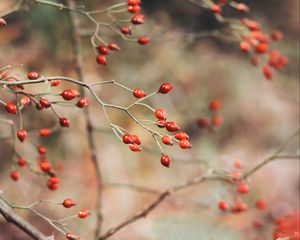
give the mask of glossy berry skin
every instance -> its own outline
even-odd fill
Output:
[[[260,43],[256,45],[255,48],[256,52],[260,54],[262,54],[266,53],[268,49],[267,44],[263,43]]]
[[[136,14],[131,20],[131,22],[135,25],[143,24],[144,22],[144,15],[140,14]]]
[[[213,116],[211,120],[211,124],[214,126],[220,126],[223,122],[223,120],[221,116],[215,115],[217,116]]]
[[[7,102],[9,103],[6,103],[5,107],[7,112],[12,114],[16,114],[17,112],[17,106],[13,103],[11,102]]]
[[[244,194],[249,192],[249,185],[245,183],[240,183],[237,187],[237,191],[240,193]]]
[[[141,9],[139,5],[129,5],[127,9],[129,10],[127,11],[133,14],[135,14],[139,12],[140,10]]]
[[[123,26],[125,27],[121,27],[120,30],[122,34],[127,35],[131,35],[132,34],[132,30],[127,26]]]
[[[141,0],[127,0],[127,4],[130,5],[137,5],[141,3]]]
[[[20,141],[23,142],[25,141],[23,140],[25,140],[27,136],[27,132],[23,129],[19,129],[17,132],[17,136]]]
[[[135,135],[131,135],[133,142],[134,143],[138,145],[142,144],[141,143],[140,138],[139,140],[139,136]]]
[[[31,99],[27,96],[23,96],[20,101],[22,105],[28,107],[31,103]]]
[[[129,144],[129,149],[134,152],[138,152],[141,151],[141,148],[138,144],[134,143],[133,144]]]
[[[262,199],[258,199],[257,201],[256,199],[255,206],[256,208],[260,210],[262,210],[266,208],[266,202]]]
[[[60,119],[59,117],[59,123],[61,127],[67,127],[67,129],[70,125],[70,120],[69,119],[65,117],[61,117]]]
[[[166,127],[167,121],[162,119],[157,121],[157,126],[160,128],[162,128]]]
[[[39,164],[40,169],[44,172],[49,172],[51,170],[51,166],[49,162],[45,161],[41,161]]]
[[[100,54],[99,54],[96,59],[97,63],[101,65],[106,65],[107,64],[107,60],[106,60],[105,56],[104,56]]]
[[[20,157],[19,157],[17,162],[20,167],[22,167],[26,166],[27,162],[24,158]]]
[[[30,71],[30,73],[29,71],[27,75],[28,79],[33,80],[35,80],[39,78],[39,73],[38,73],[34,71]]]
[[[97,49],[100,54],[104,55],[108,55],[110,52],[110,50],[108,46],[99,45]]]
[[[178,140],[189,139],[189,135],[187,133],[183,132],[179,132],[175,134],[174,138],[176,138]]]
[[[155,115],[157,119],[162,120],[166,119],[166,115],[163,109],[156,109],[155,111]]]
[[[124,134],[122,138],[123,142],[123,143],[128,144],[129,144],[133,143],[133,139],[131,135],[127,134]]]
[[[69,101],[75,98],[75,94],[74,94],[73,90],[69,89],[65,90],[61,93],[62,98],[65,100]]]
[[[82,98],[80,99],[79,99],[76,105],[76,106],[80,108],[84,108],[84,107],[88,106],[89,103],[87,99],[86,98]]]
[[[66,233],[66,235],[65,236],[67,240],[78,240],[79,238],[75,235],[71,233]]]
[[[133,93],[134,97],[138,98],[142,98],[146,96],[146,94],[142,89],[138,88],[134,89]]]
[[[108,44],[108,48],[111,50],[115,51],[119,51],[122,49],[115,43],[112,42]]]
[[[179,129],[178,125],[174,122],[167,122],[166,125],[166,129],[170,132],[174,132],[179,130]]]
[[[39,132],[39,136],[44,137],[46,137],[50,135],[51,134],[51,130],[46,128],[42,128],[44,129],[40,129]]]
[[[214,111],[218,111],[221,107],[221,104],[219,100],[212,100],[209,104],[209,106],[210,110]]]
[[[167,94],[168,93],[173,89],[173,85],[169,83],[165,83],[161,85],[158,92],[163,94]]]
[[[47,185],[49,189],[53,191],[58,189],[58,187],[59,179],[55,176],[53,176],[49,178],[47,182]]]
[[[170,164],[171,160],[170,156],[166,155],[162,155],[160,161],[162,165],[168,168]]]
[[[61,82],[61,80],[51,80],[50,83],[51,86],[54,87],[59,86]]]
[[[187,149],[191,148],[191,145],[188,140],[184,139],[182,139],[181,141],[180,139],[179,146],[183,149]]]
[[[64,200],[62,204],[65,208],[70,208],[76,205],[76,204],[72,199],[68,198]]]
[[[44,98],[41,98],[39,101],[40,105],[44,108],[49,108],[51,105],[48,99]]]
[[[87,210],[80,210],[78,214],[78,217],[81,218],[85,218],[89,216],[90,214],[91,213]]]
[[[229,207],[228,203],[225,201],[220,201],[218,204],[219,209],[222,211],[227,211]]]
[[[141,45],[145,45],[149,43],[150,42],[150,38],[148,37],[141,37],[139,38],[138,38],[137,42]]]
[[[168,136],[163,136],[161,140],[162,140],[162,142],[166,145],[173,145],[172,139]]]
[[[240,50],[245,53],[247,53],[249,50],[249,44],[247,42],[243,41],[241,42],[240,43]]]
[[[20,177],[20,173],[16,170],[14,170],[10,173],[10,177],[15,181],[18,181]]]

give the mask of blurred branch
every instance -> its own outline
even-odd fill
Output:
[[[85,108],[84,113],[86,124],[88,143],[90,155],[94,168],[96,176],[97,188],[96,210],[95,210],[97,218],[95,229],[95,238],[100,235],[103,218],[102,211],[102,193],[103,189],[102,180],[102,176],[97,153],[96,144],[93,135],[93,130],[91,113],[89,108]],[[75,69],[78,77],[80,81],[85,82],[83,71],[83,65],[81,44],[81,40],[79,31],[80,27],[80,21],[77,15],[69,11],[69,16],[71,35],[73,53],[74,57]],[[69,9],[75,9],[75,2],[72,0],[62,0],[67,5]],[[86,93],[84,88],[81,88],[81,93],[84,98]]]
[[[49,236],[49,237],[40,232],[38,229],[26,221],[14,212],[12,208],[0,197],[0,213],[6,220],[7,221],[13,224],[24,232],[26,233],[34,239],[39,240],[50,240],[55,238]]]
[[[147,206],[142,209],[126,219],[122,222],[114,227],[111,228],[98,238],[100,240],[104,240],[108,238],[126,226],[134,222],[143,217],[144,217],[162,203],[165,198],[173,193],[187,188],[193,186],[198,185],[204,182],[214,180],[223,181],[227,181],[231,179],[231,175],[221,175],[217,174],[210,170],[208,170],[207,173],[196,177],[188,181],[173,187],[161,192],[159,196],[152,202]],[[241,179],[246,179],[264,166],[268,163],[276,159],[283,159],[281,158],[290,159],[299,159],[299,156],[295,155],[279,155],[286,147],[299,133],[299,128],[291,137],[274,152],[271,156],[267,158],[244,174]],[[157,193],[152,188],[150,192],[147,188],[129,184],[116,184],[116,183],[112,185],[117,185],[130,188],[131,189],[146,192]]]

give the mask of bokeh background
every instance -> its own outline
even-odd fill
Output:
[[[109,57],[109,64],[105,67],[95,64],[95,58],[88,35],[83,37],[85,79],[90,82],[114,79],[130,88],[141,87],[149,93],[166,81],[173,83],[175,88],[171,95],[152,98],[150,103],[155,107],[164,107],[171,118],[178,122],[182,129],[190,134],[193,148],[187,152],[175,147],[168,149],[174,160],[169,170],[163,167],[159,163],[160,154],[151,136],[143,131],[125,115],[115,111],[110,112],[114,122],[141,136],[146,149],[140,153],[133,153],[110,132],[102,111],[97,105],[92,105],[93,123],[100,129],[94,134],[104,183],[130,183],[161,190],[180,183],[204,172],[207,166],[220,171],[232,169],[232,163],[239,159],[247,169],[267,157],[299,128],[299,2],[295,0],[282,1],[278,0],[245,1],[252,10],[247,16],[258,21],[266,33],[278,29],[284,33],[284,39],[274,47],[290,59],[286,69],[276,72],[274,81],[265,81],[260,69],[252,66],[246,56],[240,52],[238,42],[213,38],[190,39],[191,34],[225,27],[216,21],[210,12],[183,0],[152,1],[144,0],[142,6],[147,17],[145,26],[136,28],[136,33],[150,35],[154,40],[144,48],[132,42],[119,41],[122,52]],[[259,234],[248,226],[253,219],[267,219],[299,210],[299,160],[281,160],[267,165],[250,179],[251,191],[244,200],[250,205],[248,213],[233,216],[220,213],[216,205],[220,199],[230,199],[231,193],[227,186],[220,182],[206,183],[174,194],[148,216],[125,228],[111,238],[120,240],[135,239],[156,240],[197,239],[251,239],[260,234],[265,239],[271,239],[272,224],[267,224]],[[63,129],[43,142],[48,149],[50,160],[55,166],[62,180],[59,191],[53,192],[46,189],[44,180],[28,171],[22,171],[21,180],[16,183],[10,180],[11,159],[9,153],[9,141],[0,143],[0,188],[11,201],[17,204],[28,204],[38,199],[61,200],[69,196],[78,202],[76,209],[85,208],[93,209],[96,197],[95,171],[89,158],[83,114],[81,110],[63,107],[57,110],[72,119],[72,125],[68,130]],[[22,75],[33,68],[46,76],[62,75],[75,77],[66,12],[44,6],[33,6],[24,11],[13,14],[7,18],[8,26],[0,31],[0,66],[24,64],[18,71]],[[136,192],[126,188],[116,187],[107,184],[104,189],[103,198],[104,230],[116,224],[149,203],[156,197],[152,194]],[[222,104],[221,114],[224,120],[223,124],[213,131],[198,129],[197,118],[211,116],[207,106],[211,99],[219,99]],[[128,93],[111,86],[97,88],[97,93],[108,102],[123,105],[134,100]],[[50,111],[42,114],[33,110],[24,119],[26,129],[33,129],[52,126],[56,120]],[[68,225],[84,239],[92,239],[95,216],[83,220],[71,220]],[[29,239],[24,233],[0,219],[0,239]],[[77,212],[43,204],[40,209],[46,215],[57,219]],[[53,233],[53,229],[36,217],[23,211],[18,212],[48,234]],[[77,1],[78,5],[85,5],[87,9],[99,9],[119,1]],[[266,199],[268,207],[265,213],[260,213],[253,209],[253,202],[260,197]],[[33,159],[37,158],[33,145],[25,144],[19,148],[27,157]],[[10,0],[0,0],[0,13],[7,11],[16,3]],[[286,152],[297,153],[300,139],[296,137]],[[151,113],[136,108],[136,114],[151,119]],[[237,18],[243,16],[229,9],[224,14]],[[5,127],[0,127],[0,133],[5,133]],[[57,234],[57,239],[64,239],[62,235]],[[8,116],[0,112],[1,119]],[[83,28],[90,28],[83,22]]]

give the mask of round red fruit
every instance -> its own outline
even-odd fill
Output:
[[[69,101],[75,98],[75,94],[74,94],[73,90],[69,89],[64,90],[61,94],[62,98],[65,100]]]
[[[70,125],[70,120],[69,119],[65,117],[61,117],[60,119],[59,117],[59,123],[61,127],[69,127]]]
[[[163,94],[167,94],[168,93],[173,89],[173,85],[169,83],[165,83],[161,85],[158,92]]]
[[[39,73],[38,73],[35,71],[30,71],[30,73],[29,71],[27,75],[28,79],[33,80],[35,80],[39,78]]]
[[[24,141],[27,136],[27,132],[23,129],[19,129],[17,132],[17,136],[20,141],[23,142],[24,142]]]
[[[136,88],[135,90],[134,88],[133,95],[137,98],[142,98],[146,96],[146,94],[142,89],[138,88]]]
[[[171,160],[170,156],[166,155],[162,155],[160,160],[162,165],[168,168],[170,164]]]

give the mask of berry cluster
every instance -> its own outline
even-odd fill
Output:
[[[215,100],[211,100],[208,105],[208,108],[213,115],[211,116],[210,121],[207,118],[203,117],[199,118],[197,121],[199,128],[203,129],[208,127],[212,127],[211,128],[220,126],[223,122],[223,118],[217,113],[220,111],[221,107],[221,102],[217,99],[213,99]]]
[[[288,63],[288,59],[270,46],[271,42],[275,42],[282,39],[282,34],[279,30],[274,31],[270,34],[266,34],[262,32],[259,25],[256,21],[246,18],[241,18],[239,28],[236,27],[237,23],[233,21],[222,16],[223,10],[226,6],[233,8],[242,13],[245,13],[249,11],[249,7],[243,3],[236,3],[235,1],[227,0],[221,0],[217,3],[212,3],[209,1],[203,1],[207,4],[204,6],[208,8],[216,15],[217,20],[224,21],[228,22],[229,26],[233,32],[233,35],[239,37],[240,45],[240,50],[244,53],[248,53],[252,65],[257,66],[261,65],[261,70],[266,80],[273,80],[273,70],[280,70]],[[262,63],[260,65],[260,58]]]
[[[121,21],[115,20],[110,13],[109,17],[110,16],[114,22],[109,28],[115,33],[119,34],[124,40],[135,41],[141,45],[145,45],[150,42],[150,38],[146,36],[142,36],[136,39],[129,38],[133,33],[132,27],[129,25],[121,25]],[[115,42],[111,42],[107,43],[101,38],[97,35],[97,40],[102,43],[98,45],[94,42],[98,54],[96,60],[98,64],[103,65],[107,65],[107,57],[111,51],[119,51],[122,49]],[[129,22],[133,25],[140,25],[144,23],[145,18],[143,14],[140,14],[141,6],[141,0],[127,0],[127,9],[119,9],[118,11],[114,11],[119,13],[127,11],[133,15],[129,21],[122,21],[123,22]],[[112,9],[112,13],[114,12]]]

